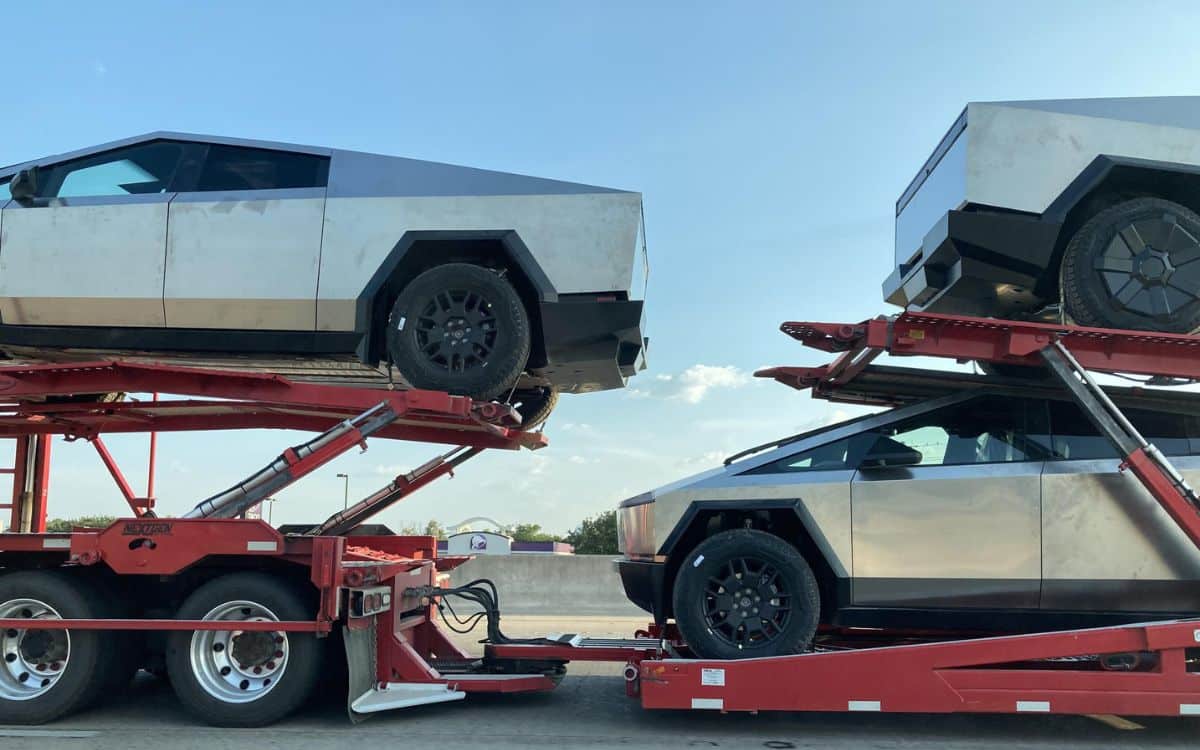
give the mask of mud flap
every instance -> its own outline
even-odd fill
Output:
[[[347,713],[353,723],[363,722],[371,714],[354,711],[353,704],[357,699],[373,690],[376,686],[377,666],[376,662],[377,648],[376,618],[370,618],[370,625],[364,629],[352,630],[348,628],[343,629],[343,640],[345,645],[348,673]]]

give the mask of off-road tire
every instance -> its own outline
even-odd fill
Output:
[[[703,541],[685,557],[675,579],[673,598],[674,613],[678,628],[688,646],[699,658],[732,659],[773,656],[800,653],[809,646],[815,634],[819,619],[820,597],[817,582],[810,566],[798,550],[783,539],[763,531],[747,529],[735,529],[716,534]],[[706,607],[714,606],[717,600],[709,593],[711,580],[727,578],[732,561],[746,559],[757,560],[777,572],[777,579],[790,607],[789,617],[780,623],[771,637],[756,643],[734,644],[708,621]],[[748,588],[755,588],[761,581],[747,577]],[[744,599],[733,596],[734,604],[754,598],[752,594]],[[748,606],[763,606],[765,600]]]
[[[47,692],[39,696],[23,700],[0,699],[0,724],[42,724],[82,709],[96,701],[106,689],[112,686],[111,672],[118,667],[121,657],[117,639],[109,632],[80,630],[71,632],[68,658],[57,683]],[[19,571],[0,576],[0,603],[21,599],[31,599],[45,603],[65,619],[88,619],[113,617],[117,613],[109,608],[97,589],[85,578],[60,571]]]
[[[1092,217],[1074,234],[1065,249],[1060,270],[1060,283],[1065,313],[1075,324],[1087,326],[1182,333],[1191,333],[1200,328],[1200,216],[1186,207],[1161,198],[1140,197],[1111,206]],[[1173,269],[1166,277],[1153,276],[1146,283],[1136,270],[1143,267],[1138,259],[1148,252],[1159,253],[1169,260]],[[1131,226],[1141,228],[1131,246],[1120,235]],[[1126,254],[1130,257],[1129,271],[1122,271]]]
[[[410,385],[416,388],[445,391],[482,400],[490,400],[507,393],[526,367],[532,344],[528,314],[513,286],[498,273],[477,265],[465,263],[448,263],[423,272],[404,287],[393,305],[387,325],[387,348],[391,362]],[[432,316],[444,315],[433,307],[441,299],[456,305],[459,301],[445,295],[476,295],[485,301],[490,320],[477,328],[454,322],[436,328],[448,334],[451,326],[462,336],[455,352],[445,353],[438,350],[437,336],[428,334]],[[482,361],[468,361],[456,370],[453,357],[461,357],[463,352]],[[477,310],[463,310],[462,321],[476,316]],[[448,342],[453,338],[447,334],[443,339]]]
[[[559,395],[558,389],[551,386],[542,386],[528,389],[517,389],[509,400],[513,405],[522,418],[521,429],[527,431],[534,429],[546,421],[556,406]]]
[[[183,705],[198,718],[214,726],[233,727],[261,727],[282,719],[299,708],[310,698],[318,681],[323,660],[322,645],[313,633],[291,632],[287,634],[288,661],[276,685],[257,699],[242,704],[218,699],[201,685],[193,669],[191,657],[192,638],[197,634],[190,631],[171,632],[167,640],[166,667],[172,687]],[[315,605],[306,604],[305,598],[290,581],[262,573],[233,573],[209,581],[194,591],[179,608],[176,619],[203,619],[210,611],[228,602],[251,601],[266,607],[281,620],[312,620]]]

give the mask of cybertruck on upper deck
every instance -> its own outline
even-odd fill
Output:
[[[1083,325],[1190,333],[1200,327],[1200,107],[1200,96],[970,103],[896,203],[895,269],[883,284],[886,301],[914,310],[1005,317],[1060,318]]]
[[[123,355],[251,366],[324,379],[387,378],[390,363],[411,386],[514,401],[530,423],[544,417],[558,393],[619,388],[644,365],[643,302],[646,269],[639,193],[416,160],[333,149],[173,133],[155,133],[0,169],[12,198],[0,200],[0,350],[11,356],[38,360]]]

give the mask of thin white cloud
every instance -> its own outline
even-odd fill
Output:
[[[624,392],[625,398],[634,399],[646,399],[651,397],[652,395],[650,391],[634,388],[629,388],[627,387]]]
[[[719,366],[696,364],[681,373],[678,379],[680,388],[675,397],[693,404],[700,403],[712,389],[743,387],[750,382],[750,375],[736,367],[731,365]]]
[[[660,381],[668,382],[673,380],[674,376],[670,374],[658,374],[655,376],[655,380]]]
[[[735,451],[719,451],[713,450],[690,456],[683,457],[678,461],[678,465],[685,468],[702,467],[713,467],[722,463],[726,456]]]
[[[102,77],[108,73],[108,69],[104,62],[100,61],[96,61],[93,65],[93,71],[97,77]]]

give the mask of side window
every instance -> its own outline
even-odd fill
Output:
[[[326,187],[328,175],[328,158],[314,155],[262,149],[217,145],[212,145],[209,150],[195,189],[202,192]]]
[[[163,193],[169,190],[179,165],[183,152],[182,144],[167,142],[155,142],[86,157],[39,170],[39,198],[137,195]]]
[[[1074,402],[1050,401],[1050,412],[1053,454],[1056,458],[1071,460],[1094,459],[1118,459],[1118,454],[1115,448],[1085,416]],[[1192,415],[1125,408],[1123,412],[1142,435],[1166,455],[1186,455],[1200,452],[1200,419]]]
[[[820,446],[786,457],[745,472],[746,475],[761,474],[790,473],[812,471],[845,470],[856,468],[866,450],[874,440],[873,432],[857,435]]]
[[[940,409],[886,427],[876,432],[876,441],[867,455],[868,459],[880,458],[884,465],[956,465],[1044,460],[1044,452],[1038,443],[1030,439],[1027,429],[1028,402],[1020,399],[985,396]]]

